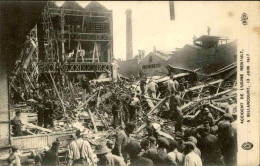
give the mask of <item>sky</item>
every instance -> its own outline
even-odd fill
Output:
[[[229,2],[205,1],[174,1],[175,11],[175,21],[170,20],[169,1],[97,1],[103,5],[108,9],[113,11],[113,30],[114,58],[119,59],[126,60],[126,15],[125,13],[126,9],[132,9],[132,20],[133,42],[133,51],[134,55],[138,55],[138,50],[145,50],[145,55],[152,51],[154,47],[158,50],[165,51],[173,51],[177,48],[181,48],[186,44],[192,44],[193,35],[198,37],[202,35],[207,35],[207,27],[209,26],[211,30],[210,35],[228,37],[231,41],[236,39],[242,27],[241,18],[242,13],[248,11],[249,2],[237,2],[233,1]],[[84,7],[90,2],[84,1],[75,1]],[[62,1],[56,2],[58,6],[62,5]]]

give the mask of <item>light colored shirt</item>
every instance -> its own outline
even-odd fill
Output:
[[[176,93],[179,89],[179,84],[177,80],[174,80],[173,83],[173,89]]]
[[[71,142],[69,146],[68,156],[72,161],[77,160],[81,158],[86,159],[89,163],[90,161],[88,160],[94,161],[94,155],[91,147],[88,141],[81,139],[83,138],[80,138],[76,139],[77,140]]]
[[[174,85],[173,79],[172,81],[171,79],[167,81],[167,87],[169,91],[172,91],[173,89],[173,83]]]
[[[158,87],[158,85],[154,82],[153,81],[148,84],[149,91],[156,92]]]
[[[139,104],[140,102],[140,100],[136,97],[134,97],[130,104],[130,105],[135,106]]]
[[[184,163],[184,166],[202,166],[202,161],[198,154],[197,154],[193,151],[190,152],[190,153],[186,155]]]
[[[178,152],[178,151],[176,148],[175,150],[167,154],[180,166],[183,166],[184,164],[185,155],[182,153]]]

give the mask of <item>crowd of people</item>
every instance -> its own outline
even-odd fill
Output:
[[[154,126],[150,118],[144,118],[147,110],[144,110],[144,105],[148,103],[143,103],[147,97],[146,94],[151,98],[157,98],[158,90],[158,85],[152,80],[148,81],[145,79],[141,79],[140,84],[140,90],[132,86],[126,87],[124,82],[120,82],[116,84],[110,85],[112,94],[109,99],[111,103],[111,110],[105,110],[113,116],[112,126],[116,129],[121,128],[116,132],[115,139],[107,140],[96,145],[94,149],[87,140],[83,139],[83,133],[79,130],[76,131],[76,139],[71,142],[68,147],[68,165],[87,165],[126,166],[124,165],[139,166],[143,165],[152,166],[170,165],[179,166],[213,166],[236,165],[237,139],[235,122],[232,116],[228,111],[220,120],[215,121],[208,107],[202,108],[201,121],[198,122],[195,127],[183,127],[183,114],[180,106],[184,104],[180,97],[181,87],[185,84],[185,80],[177,80],[172,77],[166,83],[167,89],[166,94],[169,103],[169,107],[163,106],[159,109],[165,109],[166,117],[175,122],[173,140],[160,135],[158,131]],[[55,141],[50,149],[46,151],[39,163],[43,165],[59,165],[58,154],[59,142]],[[135,134],[136,125],[138,120],[148,123],[141,138],[137,139],[131,136]],[[38,125],[42,126],[50,125],[45,113],[42,115],[38,113]],[[87,93],[91,93],[91,81],[84,79],[83,86]],[[51,104],[46,101],[42,101],[38,99],[40,105],[38,109],[45,109],[49,108]],[[19,119],[19,111],[15,120]],[[15,147],[13,153],[17,152]]]

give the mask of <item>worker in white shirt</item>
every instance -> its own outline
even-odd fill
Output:
[[[166,82],[167,88],[167,96],[170,96],[173,90],[173,84],[174,84],[173,80],[173,76],[170,76],[170,79]]]
[[[158,87],[158,86],[152,79],[148,85],[148,90],[150,97],[155,98],[156,98],[156,94]]]
[[[175,77],[173,80],[173,88],[174,92],[178,92],[179,90],[179,83],[176,79]]]

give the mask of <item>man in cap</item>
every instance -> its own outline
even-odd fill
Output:
[[[139,155],[141,151],[141,147],[137,141],[133,140],[131,140],[127,145],[125,148],[125,149],[128,154],[130,158],[130,165],[128,166],[153,166],[153,163],[151,159],[150,161],[150,159],[139,156]]]
[[[38,98],[38,102],[35,108],[36,112],[37,112],[38,126],[42,127],[42,126],[44,123],[44,112],[45,110],[43,104],[43,99],[42,98]]]
[[[232,126],[231,124],[232,118],[233,118],[231,114],[227,113],[225,114],[224,115],[223,120],[221,120],[218,124],[218,129],[217,134],[218,132],[218,137],[221,148],[224,158],[226,164],[231,164],[231,163],[233,159],[233,155],[235,152],[235,147],[232,145],[234,145],[235,131]]]
[[[184,142],[182,132],[176,132],[174,138],[178,143],[178,148],[177,148],[179,152],[183,153],[184,149]]]
[[[141,148],[140,156],[142,156],[150,147],[150,141],[147,139],[143,139],[140,144]]]
[[[150,148],[152,149],[156,149],[157,148],[156,143],[156,138],[152,136],[149,136],[148,139],[150,142]]]
[[[99,160],[97,164],[97,166],[126,166],[126,165],[122,158],[118,156],[111,154],[110,150],[106,145],[105,143],[100,143],[102,144],[97,145],[95,150],[94,153],[96,153],[97,157]]]
[[[200,128],[196,130],[199,138],[198,141],[197,146],[201,151],[201,156],[203,164],[206,165],[223,166],[224,164],[224,158],[223,158],[219,143],[218,139],[215,135],[209,134],[205,128]]]
[[[94,162],[93,153],[90,145],[88,141],[84,140],[83,139],[83,134],[79,129],[78,131],[77,129],[76,134],[77,139],[71,142],[69,146],[68,155],[68,164],[69,166],[74,165],[79,165],[77,166],[83,165],[94,164]]]
[[[148,158],[152,160],[155,166],[177,166],[177,164],[167,153],[167,149],[169,149],[169,143],[166,138],[160,137],[157,142],[158,144],[158,149],[151,149],[147,150],[145,154],[142,156]]]
[[[132,93],[131,96],[131,100],[129,110],[130,121],[132,121],[136,120],[137,115],[137,111],[140,107],[139,104],[140,106],[140,101],[136,95],[135,97],[135,93]]]
[[[191,136],[189,137],[187,142],[191,142],[194,146],[194,152],[197,153],[201,158],[201,151],[198,149],[196,145],[197,145],[197,139],[195,137]],[[185,144],[185,143],[184,142],[184,144]]]
[[[182,111],[179,107],[178,100],[175,96],[172,95],[170,99],[170,105],[169,103],[171,113],[172,113],[171,119],[175,121],[176,121],[175,126],[175,132],[182,132],[183,115]]]
[[[202,111],[203,118],[201,118],[205,121],[206,119],[208,121],[210,126],[211,126],[215,125],[215,121],[211,112],[210,113],[210,109],[207,107],[205,107],[202,109],[203,113]]]
[[[12,151],[8,158],[7,159],[8,165],[11,166],[21,166],[20,154],[19,147],[15,145],[14,145],[11,147]]]
[[[202,161],[200,157],[194,152],[194,147],[192,143],[190,142],[189,142],[185,143],[185,145],[184,152],[186,156],[185,155],[184,166],[202,166]]]
[[[125,162],[127,162],[127,153],[125,151],[125,146],[127,145],[130,134],[132,134],[135,128],[135,125],[132,123],[127,123],[125,129],[123,130],[121,130],[117,133],[116,138],[114,149],[113,148],[112,153],[118,156],[120,156],[124,158]]]
[[[60,145],[59,141],[55,141],[52,143],[52,147],[47,151],[45,153],[43,157],[43,159],[42,166],[50,166],[59,165],[58,153],[59,145]]]
[[[172,159],[173,160],[177,163],[178,166],[183,166],[184,164],[184,160],[185,156],[184,154],[179,152],[178,149],[178,142],[174,140],[170,140],[169,143],[170,144],[169,147],[169,152],[168,154]]]
[[[22,123],[20,119],[21,112],[22,111],[18,110],[14,113],[16,114],[13,120],[12,121],[13,128],[11,129],[13,129],[13,133],[15,137],[18,136],[23,136],[22,127]]]
[[[140,80],[140,84],[141,94],[145,94],[145,92],[146,80],[147,79],[143,78]]]
[[[116,128],[116,127],[119,123],[119,113],[120,109],[119,111],[121,103],[119,99],[116,99],[113,104],[112,107],[111,111],[112,109],[113,120],[113,127]]]

